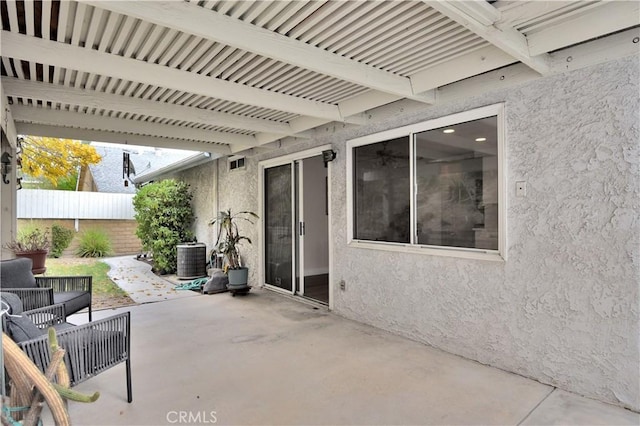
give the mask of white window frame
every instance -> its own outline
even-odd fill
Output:
[[[506,249],[507,245],[507,237],[506,214],[507,210],[506,195],[506,178],[504,108],[504,103],[487,106],[442,117],[349,140],[346,145],[347,183],[347,240],[348,246],[369,249],[430,255],[494,261],[505,261],[507,257]],[[415,217],[416,205],[415,159],[414,151],[415,141],[414,134],[478,119],[484,118],[497,115],[498,187],[498,250],[494,250],[440,246],[428,246],[415,243]],[[354,238],[354,176],[353,153],[354,148],[401,137],[410,136],[410,187],[406,190],[411,192],[410,202],[411,238],[412,243],[399,243],[378,241],[360,240]]]

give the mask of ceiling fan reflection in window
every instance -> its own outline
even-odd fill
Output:
[[[401,165],[400,160],[402,160],[406,163],[408,159],[407,155],[403,155],[400,153],[396,153],[388,147],[388,142],[390,141],[382,142],[382,149],[376,151],[376,162],[381,166],[388,166],[393,168],[397,168]]]

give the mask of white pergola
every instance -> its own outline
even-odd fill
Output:
[[[638,1],[279,1],[7,1],[2,2],[1,73],[3,125],[11,141],[18,134],[25,134],[186,149],[227,155],[252,148],[266,149],[309,137],[309,130],[335,121],[355,126],[367,120],[366,111],[402,99],[433,104],[638,53],[640,14]],[[488,74],[486,79],[474,79],[472,84],[451,84],[501,68],[501,75]]]

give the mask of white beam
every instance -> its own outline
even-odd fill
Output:
[[[540,54],[552,51],[587,40],[635,26],[640,25],[640,1],[609,1],[604,2],[582,14],[577,15],[568,20],[564,20],[550,27],[546,27],[541,31],[527,34],[529,50],[532,55]]]
[[[587,43],[562,50],[551,55],[551,74],[560,73],[590,66],[638,54],[638,44],[633,41],[640,36],[640,28],[636,28]],[[437,88],[437,103],[445,103],[479,95],[494,90],[501,90],[530,81],[541,78],[541,75],[522,63],[517,63],[507,67],[477,75]],[[310,125],[306,129],[319,126],[326,123],[318,123],[314,126],[308,120],[296,119],[291,122],[291,127],[299,131],[305,130],[305,125]],[[361,96],[360,107],[366,105],[371,109],[375,107],[375,97],[367,100],[365,94]],[[257,133],[256,138],[262,144],[267,144],[280,138],[269,138]],[[349,106],[348,112],[353,112],[357,110],[358,101]],[[445,63],[440,71],[445,72],[452,64]],[[344,115],[348,111],[340,104]],[[394,101],[391,96],[385,103],[389,103]]]
[[[255,88],[211,77],[204,76],[180,70],[84,48],[28,36],[3,30],[1,42],[3,56],[90,73],[115,77],[123,79],[211,97],[269,109],[322,118],[338,121],[342,119],[336,105],[308,100],[292,96]]]
[[[467,55],[442,63],[411,76],[412,84],[416,92],[421,92],[431,105],[436,102],[436,88],[512,63],[516,60],[493,46],[489,46],[478,50]],[[376,108],[402,99],[402,97],[374,91],[369,91],[339,103],[339,107],[346,122],[354,124],[363,124],[362,112]],[[294,131],[304,131],[328,123],[328,121],[306,117],[301,117],[294,120],[289,124]],[[257,135],[257,139],[263,143],[268,143],[281,138],[274,135]]]
[[[27,135],[49,137],[64,138],[80,140],[113,143],[165,148],[179,149],[206,152],[219,153],[225,155],[230,155],[229,147],[212,144],[166,138],[162,138],[113,132],[62,127],[40,124],[17,122],[16,126],[18,134]]]
[[[345,118],[344,122],[350,124],[362,125],[366,122],[366,118],[362,116],[365,111],[373,109],[405,98],[403,97],[377,91],[369,91],[339,103],[341,113]],[[293,130],[297,132],[301,132],[315,128],[333,122],[331,121],[308,117],[299,117],[291,121],[290,125]],[[260,146],[267,144],[282,138],[282,136],[268,133],[260,133],[255,136]],[[430,104],[435,103],[435,91],[424,92],[424,97],[429,99]]]
[[[82,89],[68,87],[46,83],[23,80],[9,77],[3,77],[3,83],[8,95],[12,96],[99,109],[137,114],[161,118],[173,119],[196,123],[262,132],[266,132],[290,135],[295,133],[288,124],[241,116],[198,108],[165,103]]]
[[[591,66],[610,61],[632,56],[637,56],[638,52],[637,44],[633,42],[636,37],[640,37],[640,27],[629,30],[600,39],[568,48],[551,55],[551,74],[561,73]],[[511,66],[489,72],[438,89],[438,103],[445,103],[474,96],[478,96],[489,91],[501,90],[541,78],[540,74],[519,63]],[[572,58],[569,62],[567,58]]]
[[[353,97],[339,103],[339,107],[343,116],[349,116],[354,114],[358,114],[367,110],[375,108],[398,100],[403,98],[394,95],[371,91]],[[291,125],[295,127],[293,120]]]
[[[498,68],[508,65],[516,61],[512,56],[493,46],[488,46],[428,68],[411,76],[411,80],[415,90],[421,91],[433,89]]]
[[[464,1],[458,1],[456,6],[460,13],[466,14],[471,19],[476,20],[483,25],[488,26],[492,25],[500,19],[501,15],[500,11],[488,3],[484,0],[466,0]]]
[[[303,42],[199,6],[190,3],[170,1],[139,2],[131,1],[104,1],[80,0],[95,7],[105,9],[194,35],[219,42],[240,49],[287,63],[316,72],[377,90],[410,98],[414,94],[408,79],[326,51]]]
[[[43,108],[20,105],[13,105],[15,120],[21,122],[27,122],[59,126],[74,127],[83,129],[112,131],[151,136],[200,141],[210,143],[246,146],[255,144],[255,137],[242,135],[163,124],[95,115],[69,111],[59,111]]]
[[[499,20],[500,12],[492,6],[483,0],[463,1],[443,1],[423,0],[426,4],[471,31],[541,74],[545,76],[550,70],[550,60],[547,55],[531,56],[528,47],[526,37],[512,27],[488,24],[488,22]],[[491,12],[487,12],[489,7],[497,11],[492,18],[488,18]]]

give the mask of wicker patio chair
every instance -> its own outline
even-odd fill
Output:
[[[65,361],[69,373],[71,386],[78,384],[124,361],[126,365],[127,402],[132,402],[131,368],[130,355],[130,311],[80,325],[74,325],[66,322],[65,310],[63,304],[58,304],[22,312],[20,301],[15,295],[2,293],[2,301],[9,306],[8,315],[2,317],[3,329],[18,345],[38,367],[41,371],[45,370],[51,359],[47,330],[50,326],[56,329],[59,346],[66,350]]]
[[[25,310],[29,310],[60,303],[64,304],[66,314],[70,315],[88,307],[89,322],[92,320],[92,276],[66,276],[62,277],[34,276],[31,271],[31,260],[27,258],[17,258],[0,262],[0,277],[3,292],[9,292],[19,295]]]

